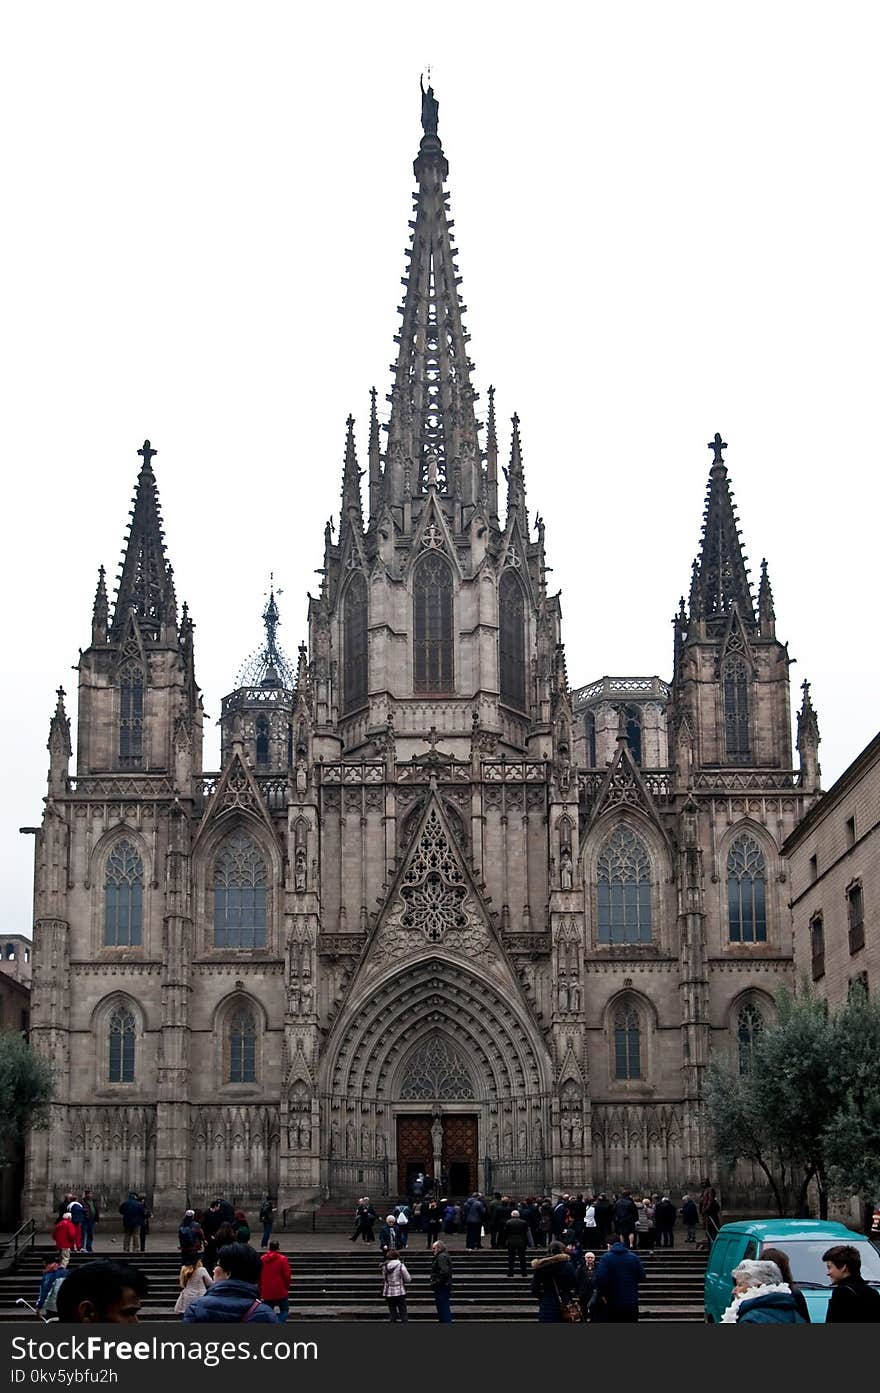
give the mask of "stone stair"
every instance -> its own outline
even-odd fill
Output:
[[[296,1242],[279,1235],[292,1266],[291,1320],[387,1320],[387,1310],[381,1296],[380,1257],[375,1246],[350,1244],[350,1251],[297,1251]],[[506,1253],[486,1248],[470,1253],[449,1244],[453,1265],[453,1313],[456,1320],[481,1321],[536,1321],[536,1303],[529,1290],[529,1280],[506,1275]],[[705,1254],[679,1249],[641,1253],[648,1278],[642,1289],[641,1318],[654,1321],[673,1322],[702,1321]],[[134,1261],[149,1277],[150,1291],[140,1317],[144,1320],[177,1320],[172,1311],[178,1294],[179,1254],[169,1249],[134,1255]],[[34,1318],[15,1303],[18,1296],[35,1303],[43,1261],[50,1248],[42,1247],[26,1255],[15,1272],[0,1276],[0,1322]],[[423,1235],[414,1234],[404,1259],[413,1279],[408,1294],[409,1316],[414,1321],[437,1319],[429,1282],[430,1258]],[[74,1267],[86,1259],[77,1254],[71,1259]]]

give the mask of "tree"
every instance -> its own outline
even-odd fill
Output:
[[[836,1105],[837,1096],[831,1073],[832,1029],[822,1004],[806,992],[795,997],[783,990],[777,995],[778,1021],[755,1036],[746,1073],[735,1074],[716,1061],[710,1068],[706,1093],[707,1118],[719,1156],[730,1165],[745,1159],[757,1165],[767,1177],[780,1213],[803,1213],[811,1181],[818,1182],[821,1217],[827,1217],[828,1166],[824,1135]]]
[[[870,999],[861,984],[854,984],[847,1003],[835,1016],[832,1023],[831,1075],[835,1096],[835,1107],[825,1131],[826,1158],[832,1183],[836,1191],[861,1192],[873,1198],[880,1194],[880,1001]]]
[[[10,1031],[0,1033],[0,1163],[13,1160],[29,1129],[45,1125],[47,1108],[52,1096],[52,1073],[50,1065],[41,1056],[37,1055],[21,1034]]]

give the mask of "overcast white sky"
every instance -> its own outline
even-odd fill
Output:
[[[671,619],[697,549],[712,434],[722,431],[753,575],[768,556],[781,636],[791,643],[793,692],[808,675],[820,718],[826,787],[876,732],[878,189],[877,8],[866,4],[699,3],[371,4],[79,3],[6,6],[0,34],[4,283],[0,355],[5,493],[1,847],[4,931],[30,931],[33,842],[16,829],[39,820],[45,787],[47,727],[59,681],[73,694],[78,647],[87,645],[98,564],[114,577],[144,437],[151,437],[176,587],[197,621],[197,671],[210,717],[205,767],[217,766],[219,703],[256,640],[269,569],[283,588],[281,636],[291,653],[305,633],[305,590],[317,588],[324,520],[338,508],[345,416],[355,413],[364,464],[369,387],[387,391],[419,135],[419,69],[433,64],[478,391],[495,382],[506,453],[510,413],[521,414],[530,508],[544,514],[552,580],[560,586],[571,684],[610,674],[671,674]]]

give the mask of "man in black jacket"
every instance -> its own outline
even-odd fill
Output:
[[[452,1267],[450,1257],[445,1245],[440,1239],[432,1244],[432,1260],[430,1274],[430,1280],[438,1316],[438,1323],[452,1323],[451,1300]]]
[[[638,1217],[638,1209],[630,1193],[626,1190],[615,1203],[613,1213],[613,1228],[620,1242],[631,1248],[635,1248]]]
[[[612,1231],[613,1217],[613,1205],[604,1192],[599,1194],[594,1205],[594,1215],[597,1232],[597,1246],[604,1247],[608,1234]]]
[[[123,1246],[124,1252],[136,1251],[141,1227],[145,1221],[146,1211],[136,1192],[130,1191],[128,1198],[118,1207],[122,1218],[124,1235]]]
[[[659,1246],[673,1248],[674,1244],[674,1228],[677,1216],[676,1206],[672,1202],[668,1196],[664,1196],[655,1206],[654,1221]]]
[[[514,1274],[514,1261],[518,1259],[520,1275],[526,1278],[526,1254],[528,1234],[528,1228],[519,1211],[514,1208],[504,1227],[502,1240],[507,1250],[508,1260],[507,1276],[511,1278]]]
[[[880,1292],[861,1277],[861,1256],[858,1249],[851,1245],[837,1245],[827,1250],[823,1255],[827,1273],[833,1287],[826,1314],[826,1323],[880,1322]]]

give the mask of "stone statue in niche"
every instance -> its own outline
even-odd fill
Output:
[[[431,1128],[431,1138],[433,1151],[435,1155],[440,1155],[442,1151],[443,1133],[443,1126],[441,1118],[439,1114],[435,1114]]]
[[[298,1141],[300,1150],[306,1150],[310,1149],[311,1143],[311,1128],[309,1120],[307,1116],[303,1115],[300,1120],[298,1131]]]
[[[580,988],[577,981],[571,981],[569,988],[569,1010],[574,1012],[580,1010]]]
[[[376,1134],[376,1154],[378,1159],[384,1159],[386,1154],[386,1143],[384,1134],[381,1131]]]
[[[488,1136],[488,1150],[490,1157],[495,1158],[498,1154],[498,1130],[497,1123],[493,1121],[490,1125]]]
[[[573,885],[573,866],[571,849],[566,844],[561,848],[560,855],[560,885],[563,890],[570,890]]]
[[[340,1125],[337,1119],[333,1118],[330,1125],[330,1147],[331,1153],[338,1155],[340,1150]]]
[[[297,793],[302,797],[307,792],[308,780],[307,769],[305,760],[301,759],[297,763],[295,777],[295,785]]]
[[[297,893],[302,893],[306,891],[307,875],[307,857],[306,848],[301,845],[296,847],[295,854],[295,889]]]
[[[518,1152],[521,1157],[526,1156],[528,1149],[528,1131],[524,1118],[520,1124],[518,1131]]]
[[[361,1155],[365,1157],[370,1156],[370,1143],[368,1126],[365,1122],[361,1128]]]
[[[354,1156],[356,1147],[356,1137],[355,1128],[353,1123],[350,1119],[346,1125],[346,1148],[348,1156]]]
[[[505,1125],[503,1131],[504,1154],[508,1156],[512,1155],[513,1145],[513,1128],[509,1121]]]

